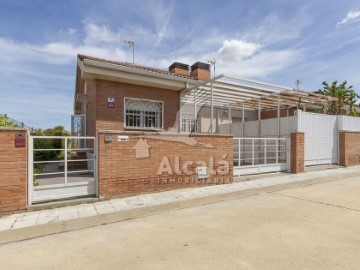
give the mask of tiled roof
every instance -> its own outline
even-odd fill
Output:
[[[131,64],[133,63],[114,61],[100,58],[79,54],[78,53],[78,58],[82,61],[85,59],[101,62],[108,63],[125,67],[133,68],[141,70],[148,71],[156,73],[164,74],[176,77],[186,78],[189,79],[198,80],[197,78],[185,75],[172,73],[168,71],[155,68]]]

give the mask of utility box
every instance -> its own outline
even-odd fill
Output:
[[[195,170],[195,174],[196,174],[198,179],[205,179],[209,178],[209,168],[207,167],[196,167]]]

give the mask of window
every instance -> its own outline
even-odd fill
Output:
[[[200,128],[200,117],[199,117],[196,122],[194,115],[189,113],[184,113],[182,114],[181,125],[181,132],[189,133],[192,132],[198,132]]]
[[[142,99],[137,99],[125,98],[125,127],[139,128],[152,129],[159,129],[163,128],[163,103],[159,101],[146,100]]]

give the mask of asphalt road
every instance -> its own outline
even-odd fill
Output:
[[[186,269],[336,269],[360,269],[360,177],[351,178],[298,188],[290,189],[191,208],[163,213],[133,220],[29,240],[0,246],[0,268],[8,270],[13,269]]]

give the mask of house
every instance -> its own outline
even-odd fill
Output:
[[[97,130],[148,130],[164,132],[189,132],[194,131],[195,124],[194,119],[198,120],[197,131],[202,132],[208,132],[210,125],[210,106],[204,106],[195,118],[194,114],[193,105],[181,104],[181,91],[198,85],[211,79],[210,65],[205,63],[197,62],[191,66],[176,62],[169,66],[168,71],[125,63],[106,60],[83,55],[78,55],[77,63],[76,84],[74,103],[74,114],[83,117],[82,131],[80,135],[95,136]],[[233,110],[230,120],[227,113],[228,109],[223,106],[216,108],[216,114],[214,126],[231,122],[241,122],[242,115],[240,110]],[[257,113],[253,111],[245,111],[246,120],[257,120]]]
[[[183,63],[175,62],[169,66],[168,70],[163,70],[82,55],[78,55],[74,104],[75,119],[80,120],[81,124],[73,125],[81,128],[72,134],[84,136],[97,136],[98,131],[139,132],[148,132],[186,134],[226,134],[234,136],[234,157],[233,162],[235,175],[284,170],[289,170],[291,166],[289,144],[291,133],[299,131],[306,132],[306,151],[304,166],[339,163],[338,138],[338,128],[334,126],[339,120],[316,113],[337,99],[332,97],[279,85],[223,74],[213,78],[209,64],[197,62],[190,66]],[[317,129],[308,125],[301,126],[301,117],[310,122],[315,121]],[[321,133],[332,134],[327,140],[329,145],[324,145],[320,140],[328,136]]]

